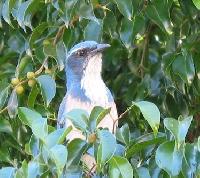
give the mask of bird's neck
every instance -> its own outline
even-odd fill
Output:
[[[67,89],[68,91],[75,86],[76,88],[77,86],[79,87],[86,90],[89,86],[90,89],[90,86],[97,87],[98,85],[102,85],[102,83],[103,81],[101,76],[102,62],[101,54],[97,55],[96,55],[90,59],[85,70],[80,72],[80,74],[77,70],[76,73],[72,70],[70,68],[66,68],[67,87]]]

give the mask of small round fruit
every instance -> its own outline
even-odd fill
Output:
[[[93,133],[89,135],[88,138],[88,142],[90,143],[94,143],[96,141],[97,137],[95,133]]]
[[[21,94],[25,91],[24,90],[23,86],[20,85],[16,87],[16,93],[20,95]]]
[[[30,79],[28,82],[28,86],[31,87],[33,87],[35,85],[36,81],[34,79]]]
[[[47,74],[51,74],[52,71],[49,69],[45,69],[45,73]]]
[[[34,78],[35,77],[35,73],[33,72],[27,72],[27,78],[30,79]]]
[[[20,83],[18,82],[20,82],[18,78],[12,78],[11,80],[11,84],[15,86],[18,84]]]

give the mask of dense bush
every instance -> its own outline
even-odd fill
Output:
[[[94,147],[97,164],[97,173],[99,177],[124,178],[139,177],[144,178],[153,177],[170,177],[174,176],[187,178],[198,177],[200,173],[200,108],[200,4],[199,0],[115,0],[109,1],[101,0],[0,0],[0,142],[0,177],[70,177],[75,176],[80,178],[83,173],[86,177],[90,172],[81,161],[81,157],[90,147]],[[67,117],[76,122],[76,126],[91,138],[86,140],[76,139],[67,144],[65,140],[66,135],[70,132],[71,128],[61,129],[56,129],[57,110],[65,92],[65,75],[63,70],[64,66],[65,54],[72,46],[82,40],[93,40],[110,43],[111,47],[104,54],[103,77],[113,93],[120,116],[119,127],[115,135],[105,130],[96,129],[97,124],[110,110],[99,107],[95,107],[90,115],[84,111],[78,109],[68,113]]]

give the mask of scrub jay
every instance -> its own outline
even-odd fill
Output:
[[[75,138],[80,138],[85,139],[81,132],[74,127],[70,120],[66,120],[64,117],[65,113],[69,112],[71,110],[76,108],[83,109],[90,113],[94,106],[101,106],[105,108],[111,107],[111,111],[109,115],[108,115],[99,123],[98,127],[107,128],[112,132],[113,126],[114,121],[118,119],[117,109],[110,91],[106,86],[101,76],[102,62],[102,51],[107,48],[111,46],[108,44],[100,44],[94,41],[85,41],[76,45],[67,53],[65,63],[65,69],[67,82],[66,85],[67,91],[60,105],[58,113],[58,118],[57,125],[60,129],[60,127],[67,127],[72,125],[73,129],[70,133],[67,138],[71,140]]]

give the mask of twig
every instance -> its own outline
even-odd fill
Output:
[[[48,60],[48,55],[43,62],[41,66],[35,73],[37,75],[39,75],[42,71],[45,65]]]
[[[65,25],[62,25],[59,29],[57,33],[53,42],[53,45],[57,45],[56,44],[60,38],[61,38],[63,34],[65,29]]]
[[[118,118],[118,119],[115,120],[113,124],[113,133],[114,131],[115,126],[119,119],[120,121],[121,117],[122,119],[125,114],[126,114],[131,110],[134,105],[135,104],[133,104],[129,107],[121,114],[120,115]]]
[[[94,170],[96,166],[96,164],[93,164],[93,165],[89,171],[86,175],[86,177],[91,177],[93,169]]]
[[[0,114],[1,114],[5,111],[7,110],[8,106],[6,106],[6,107],[1,110],[0,109]]]

